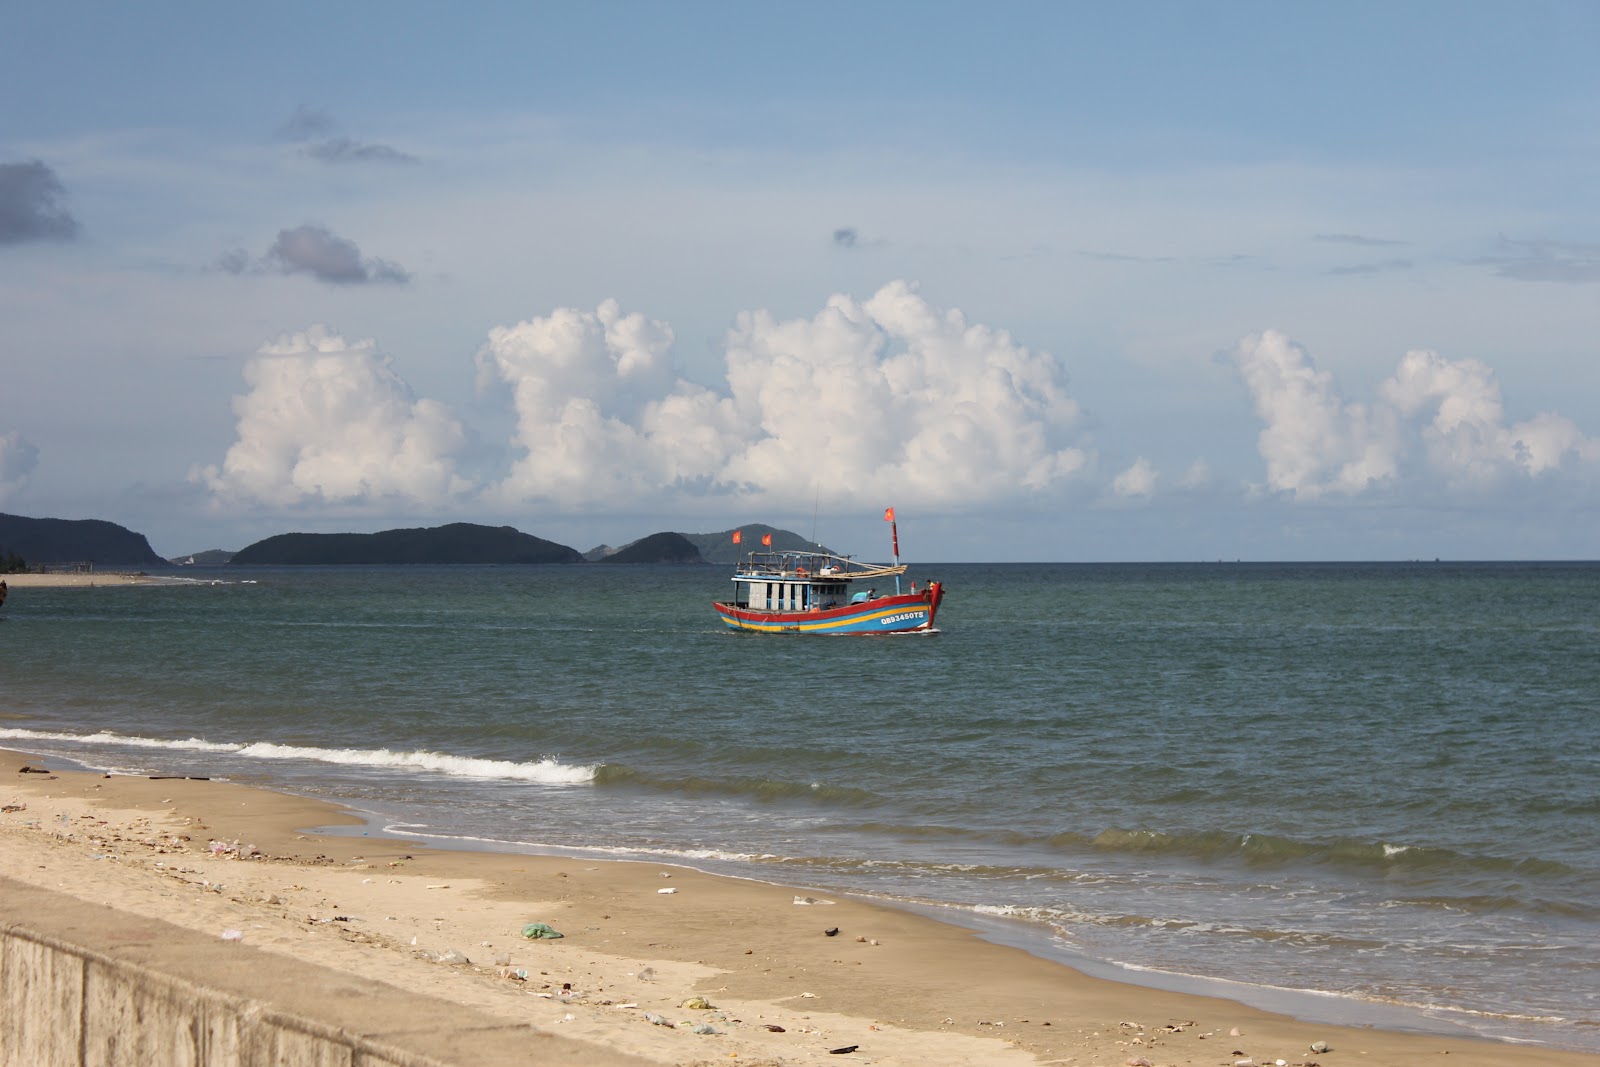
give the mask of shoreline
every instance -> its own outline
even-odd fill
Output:
[[[686,858],[635,858],[608,850],[559,845],[539,846],[435,835],[419,835],[385,827],[379,815],[337,805],[361,825],[316,827],[317,832],[340,837],[387,837],[444,853],[460,852],[507,856],[539,856],[582,862],[645,862],[799,894],[821,894],[858,900],[861,904],[919,915],[928,921],[969,931],[994,945],[1009,947],[1077,972],[1085,978],[1154,991],[1227,1001],[1312,1026],[1358,1026],[1411,1034],[1516,1045],[1521,1039],[1480,1033],[1464,1023],[1428,1013],[1421,1007],[1293,986],[1263,985],[1216,976],[1133,966],[1077,951],[1045,924],[963,905],[927,899],[909,899],[887,894],[775,881],[763,874],[707,869],[705,861]],[[1598,1054],[1553,1043],[1530,1042],[1535,1046],[1565,1049],[1587,1055]]]
[[[1076,1063],[1207,1065],[1250,1057],[1258,1064],[1355,1061],[1394,1063],[1443,1053],[1468,1066],[1600,1067],[1597,1054],[1431,1033],[1308,1023],[1213,996],[1174,992],[1091,975],[939,917],[846,895],[829,904],[796,904],[803,891],[656,862],[453,849],[363,831],[364,819],[331,803],[228,782],[104,775],[7,749],[0,754],[0,858],[9,876],[123,912],[160,919],[218,937],[230,931],[288,973],[315,964],[437,995],[620,1055],[667,1063],[729,1058],[781,1066],[839,1062],[831,1049],[856,1045],[856,1055],[877,1064]],[[526,940],[520,930],[541,921],[566,935],[558,940]],[[696,995],[714,1007],[683,1008]]]
[[[36,588],[83,588],[101,586],[122,586],[160,584],[164,579],[141,572],[105,571],[86,573],[21,573],[0,575],[0,580],[4,580],[11,589]]]

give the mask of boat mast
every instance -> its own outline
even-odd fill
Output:
[[[901,594],[900,572],[899,568],[897,523],[894,508],[891,506],[885,509],[885,520],[891,522],[893,560],[895,568],[896,595]]]

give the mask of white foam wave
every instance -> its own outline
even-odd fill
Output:
[[[598,769],[596,765],[569,765],[550,758],[533,761],[519,762],[460,756],[423,750],[397,751],[386,749],[334,749],[306,746],[293,746],[267,742],[235,743],[213,742],[198,738],[158,739],[104,732],[85,735],[0,727],[0,739],[34,741],[44,740],[171,750],[225,753],[251,759],[319,762],[336,765],[380,769],[417,770],[457,777],[524,781],[554,785],[572,785],[592,783]]]
[[[391,835],[494,849],[533,849],[585,856],[602,856],[624,859],[646,857],[681,867],[685,860],[742,863],[758,863],[782,858],[769,854],[745,853],[702,848],[686,849],[640,846],[579,845],[523,841],[458,833],[430,832],[420,824],[391,823],[384,826],[384,832]]]
[[[9,728],[0,728],[0,740],[40,740],[61,741],[79,744],[99,744],[176,750],[222,752],[236,752],[240,746],[235,744],[211,742],[199,738],[177,739],[155,739],[103,731],[90,734],[81,734]]]

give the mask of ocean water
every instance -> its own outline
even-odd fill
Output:
[[[1600,1051],[1600,564],[915,565],[910,576],[947,582],[939,635],[862,638],[738,634],[722,629],[709,604],[732,586],[721,567],[190,568],[164,587],[16,590],[0,613],[0,743],[119,772],[209,775],[340,800],[389,830],[439,844],[646,858],[836,893],[885,897],[1124,980],[1216,992],[1323,1020],[1430,1028]]]

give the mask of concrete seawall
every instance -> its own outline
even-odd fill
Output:
[[[292,960],[0,877],[0,1067],[440,1067],[525,1064],[584,1065],[639,1063],[634,1058],[544,1034],[465,1007],[345,973]]]

